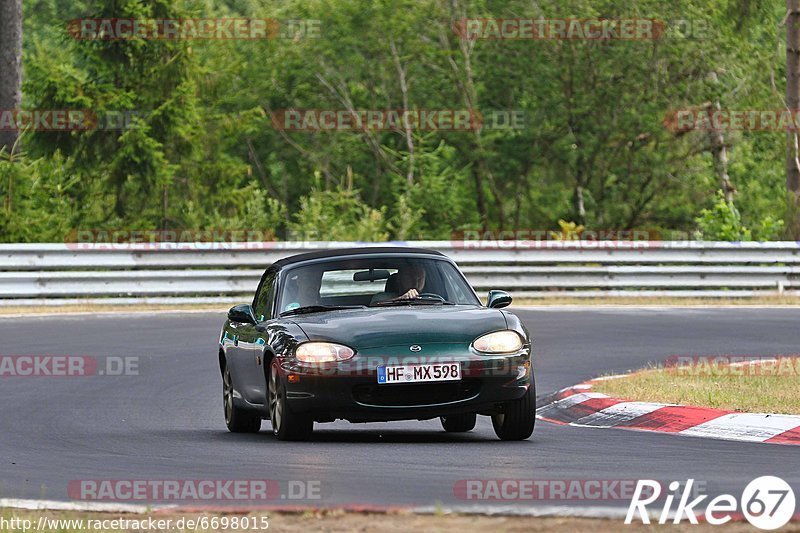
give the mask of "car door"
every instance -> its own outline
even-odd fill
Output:
[[[247,353],[246,362],[242,377],[243,391],[250,403],[265,404],[266,400],[266,373],[264,367],[264,351],[267,340],[266,326],[273,318],[273,304],[275,297],[275,289],[276,273],[268,273],[261,282],[253,304],[254,314],[257,321],[257,325],[248,325],[243,330],[240,342],[244,341],[246,335]]]

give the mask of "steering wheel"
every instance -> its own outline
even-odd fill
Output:
[[[445,300],[441,295],[433,293],[420,293],[418,298],[422,298],[435,299],[444,302]]]

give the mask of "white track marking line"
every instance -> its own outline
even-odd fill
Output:
[[[591,383],[596,382],[600,382],[623,378],[630,377],[631,374],[619,374],[615,375],[610,375],[598,377],[591,380],[585,385],[591,388]]]
[[[122,504],[114,503],[92,502],[68,502],[45,500],[19,499],[4,499],[0,498],[0,508],[10,508],[28,510],[56,510],[86,512],[107,512],[141,514],[146,513],[154,508],[163,509],[167,509],[174,506],[159,506],[155,507],[143,505]]]

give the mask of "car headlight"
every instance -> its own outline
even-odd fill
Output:
[[[355,354],[354,350],[346,346],[338,344],[325,342],[306,342],[296,347],[295,356],[301,362],[313,363],[334,362],[347,360],[352,358]]]
[[[496,354],[511,353],[519,351],[523,345],[523,340],[519,334],[511,330],[504,330],[486,334],[478,338],[473,343],[474,350],[484,353]]]

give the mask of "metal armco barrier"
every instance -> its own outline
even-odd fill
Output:
[[[311,242],[303,243],[180,243],[140,244],[0,244],[0,306],[85,301],[116,303],[225,302],[251,298],[264,267],[282,257],[321,249],[394,245],[430,248],[443,252],[457,261],[478,293],[500,288],[522,297],[579,296],[720,296],[743,297],[773,294],[798,294],[800,287],[800,242],[744,243],[698,242],[541,241],[425,241],[385,243]]]

